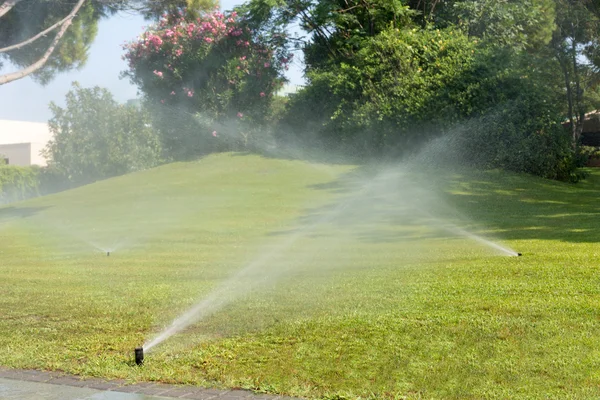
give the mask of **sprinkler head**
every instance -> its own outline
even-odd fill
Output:
[[[518,257],[522,256],[522,253],[517,253],[517,256],[520,256]]]
[[[107,251],[106,255],[109,256],[110,256],[110,251]]]
[[[137,347],[139,348],[135,348],[135,361],[136,365],[142,365],[144,360],[144,356],[143,347]]]

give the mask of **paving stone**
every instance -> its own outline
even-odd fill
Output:
[[[24,374],[20,371],[16,370],[10,370],[6,371],[3,371],[0,377],[8,379],[17,380],[27,380],[28,375]]]
[[[7,400],[81,400],[85,399],[90,400],[94,399],[101,400],[107,400],[111,399],[116,400],[168,400],[168,398],[160,397],[142,396],[135,394],[108,392],[87,388],[73,387],[66,385],[55,385],[46,383],[18,381],[0,378],[0,398]]]
[[[55,384],[59,384],[78,387],[86,387],[87,383],[84,381],[75,377],[68,376],[64,376],[62,377],[52,378],[47,381],[47,383]]]
[[[231,396],[228,394],[224,394],[226,395],[219,396],[218,399],[221,400],[237,400],[244,399],[244,397],[235,396]]]
[[[193,388],[177,387],[169,390],[161,394],[161,396],[166,396],[171,397],[180,398],[193,393],[195,392]]]
[[[43,375],[47,374],[43,371],[41,371],[35,370],[28,369],[24,370],[22,370],[20,371],[24,374],[31,375]]]
[[[217,400],[220,398],[215,394],[208,393],[205,391],[197,391],[199,392],[191,393],[189,394],[182,397],[182,398],[186,399],[201,400]]]
[[[139,390],[143,388],[136,386],[138,385],[128,385],[126,386],[120,386],[113,389],[112,390],[112,391],[128,393],[139,393]]]
[[[148,395],[154,395],[158,396],[167,391],[169,389],[156,385],[155,386],[145,387],[139,387],[136,393]]]
[[[217,396],[221,396],[224,395],[230,391],[228,390],[209,389],[204,389],[203,392],[205,392],[205,393]]]
[[[120,386],[120,385],[109,381],[105,381],[103,382],[98,382],[86,385],[86,387],[94,389],[103,390],[111,390],[116,388]]]
[[[157,383],[155,382],[138,382],[132,385],[134,385],[140,387],[148,387],[157,386]]]
[[[84,382],[86,387],[90,387],[90,385],[105,383],[105,380],[104,380],[97,378],[88,378],[81,381]]]
[[[46,382],[52,379],[52,378],[50,375],[46,374],[36,374],[38,375],[30,374],[32,375],[27,375],[27,377],[25,380],[33,382]]]
[[[105,380],[97,378],[83,379],[74,375],[69,375],[59,371],[16,370],[0,366],[0,378],[5,378],[11,380],[47,383],[58,386],[82,388],[127,393],[141,394],[145,395],[198,400],[302,400],[297,398],[263,394],[256,394],[250,391],[237,389],[229,390],[207,389],[190,385],[182,385],[164,384],[157,382],[143,382],[131,384],[123,380]]]

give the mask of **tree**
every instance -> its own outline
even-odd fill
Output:
[[[274,45],[282,41],[281,37],[265,35],[250,29],[235,12],[228,15],[218,12],[201,15],[193,20],[189,14],[178,16],[166,16],[142,35],[140,39],[127,45],[126,57],[130,69],[125,73],[144,93],[149,102],[154,103],[155,114],[164,117],[164,123],[159,123],[164,149],[175,159],[192,157],[217,148],[206,145],[206,138],[221,144],[223,149],[246,147],[252,136],[268,116],[271,98],[283,81],[283,71],[292,58],[284,47]],[[182,117],[174,120],[174,113]]]
[[[107,90],[96,87],[91,89],[83,88],[74,82],[73,89],[66,95],[66,105],[64,109],[53,103],[50,106],[53,116],[49,123],[53,138],[49,143],[45,151],[49,166],[62,174],[75,184],[81,184],[155,166],[160,162],[160,148],[158,139],[153,130],[147,112],[134,106],[118,104]]]
[[[589,111],[590,104],[586,104],[586,94],[597,87],[600,80],[600,19],[598,14],[589,11],[597,11],[597,2],[591,1],[557,0],[557,28],[554,33],[551,48],[562,72],[567,105],[567,114],[570,124],[573,146],[577,147],[582,131],[586,111]],[[596,103],[590,108],[595,108],[600,104]]]
[[[164,13],[175,13],[185,7],[195,10],[213,6],[213,0],[4,0],[0,5],[0,67],[4,60],[21,69],[11,73],[0,75],[0,85],[31,75],[42,84],[46,83],[58,73],[82,66],[87,61],[87,52],[97,33],[97,24],[99,19],[118,11],[128,10],[140,13],[149,19],[156,19]]]
[[[555,25],[555,5],[553,0],[453,0],[455,1],[432,2],[432,10],[429,15],[428,21],[434,22],[439,28],[450,25],[459,26],[471,37],[476,37],[497,46],[507,46],[522,49],[535,49],[545,46],[551,40]]]
[[[0,25],[0,42],[2,46],[0,54],[22,69],[18,71],[0,76],[0,84],[4,84],[24,77],[37,72],[45,65],[49,65],[44,74],[37,75],[41,82],[45,82],[57,71],[64,70],[76,66],[85,61],[85,48],[91,41],[95,35],[97,18],[89,2],[77,20],[74,20],[84,5],[85,0],[79,0],[74,4],[51,4],[45,1],[41,6],[42,10],[32,10],[31,2],[20,0],[10,0],[3,3],[4,8],[0,12],[0,17],[6,14]],[[35,43],[32,50],[25,52],[20,49]],[[67,56],[50,58],[56,52]],[[58,31],[52,38],[45,36],[53,31]],[[65,16],[62,12],[67,6],[70,10]],[[69,34],[66,33],[71,25],[75,25]],[[82,37],[77,38],[78,34],[72,31],[78,31]],[[50,26],[44,29],[47,24],[49,18]],[[31,31],[37,32],[32,36]]]
[[[291,129],[301,135],[317,132],[320,139],[333,148],[343,148],[361,156],[378,156],[384,154],[408,154],[418,146],[465,116],[464,112],[466,100],[462,95],[469,82],[465,77],[474,69],[475,44],[458,30],[410,29],[399,29],[389,28],[365,43],[364,47],[354,55],[352,62],[343,62],[326,70],[313,70],[308,73],[309,86],[291,100],[288,115],[281,121],[287,126],[280,131]],[[306,120],[320,122],[306,129]]]

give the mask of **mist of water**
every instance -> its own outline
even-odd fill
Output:
[[[147,351],[153,349],[168,338],[218,311],[251,291],[273,284],[280,280],[313,257],[318,257],[321,251],[337,252],[336,245],[356,239],[355,235],[374,229],[393,220],[401,227],[406,225],[425,226],[436,231],[443,231],[452,236],[470,239],[503,255],[516,256],[516,252],[491,240],[459,226],[453,219],[457,219],[439,196],[426,184],[418,182],[425,177],[414,177],[414,165],[409,164],[384,167],[374,174],[357,178],[351,181],[345,189],[348,194],[327,209],[312,217],[309,222],[292,230],[281,240],[264,248],[257,257],[219,285],[209,294],[176,319],[165,329],[142,346]],[[305,250],[300,258],[291,252],[297,243],[327,229],[332,239],[327,241],[326,248],[319,249],[314,247]]]

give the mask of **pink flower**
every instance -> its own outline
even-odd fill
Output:
[[[155,70],[153,71],[154,75],[158,76],[159,78],[163,78],[163,72]]]
[[[213,137],[217,137],[217,132],[215,131],[213,131],[212,134]]]
[[[264,92],[260,92],[260,97],[265,97],[265,93]]]
[[[243,117],[243,113],[239,112],[238,111],[237,116],[238,118],[242,118]]]
[[[206,37],[205,36],[204,41],[208,43],[212,43],[213,41],[213,39],[209,37]]]
[[[163,104],[165,103],[165,100],[163,99],[162,98],[160,102]]]
[[[270,67],[270,63],[266,62],[264,64],[264,68],[269,68]]]
[[[176,94],[175,91],[173,91],[169,94],[171,95],[175,95]]]
[[[188,90],[187,92],[187,96],[189,97],[193,97],[194,93],[194,91],[192,90]]]
[[[242,56],[244,57],[240,57],[240,61],[242,61],[246,60],[246,56]]]

